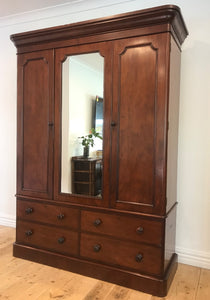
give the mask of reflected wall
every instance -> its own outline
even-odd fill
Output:
[[[88,54],[84,54],[69,56],[62,65],[62,138],[61,145],[62,149],[61,162],[61,193],[72,193],[73,189],[72,184],[72,157],[83,157],[83,148],[80,137],[89,134],[91,129],[94,125],[94,110],[96,98],[103,99],[104,73],[104,58],[98,53],[90,53]],[[95,139],[95,146],[90,148],[89,159],[96,159],[97,150],[103,150],[102,139]],[[101,121],[103,127],[103,118]]]

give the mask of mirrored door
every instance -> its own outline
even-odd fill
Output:
[[[59,114],[55,110],[56,120],[56,131],[55,141],[58,136],[59,150],[55,149],[55,154],[59,161],[55,160],[55,167],[58,167],[60,177],[56,176],[59,197],[73,200],[73,202],[82,201],[81,197],[85,198],[88,203],[87,198],[93,198],[101,201],[104,195],[103,186],[104,173],[108,167],[104,161],[104,153],[110,140],[106,138],[106,134],[105,108],[109,106],[106,96],[105,83],[105,71],[108,65],[106,57],[106,50],[97,46],[90,50],[84,46],[67,49],[58,50],[56,53],[56,78],[60,82],[59,87],[60,92],[57,90],[55,95],[56,105],[60,107]]]

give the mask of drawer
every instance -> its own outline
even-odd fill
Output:
[[[74,160],[74,170],[89,171],[91,168],[91,162],[87,161],[89,160],[85,161],[86,160],[82,161],[80,158],[77,162],[77,160]]]
[[[81,220],[81,230],[84,231],[108,235],[122,239],[126,239],[136,241],[143,242],[156,245],[162,245],[162,239],[164,224],[162,220],[158,221],[154,220],[149,220],[144,218],[138,217],[123,216],[114,214],[107,214],[103,213],[86,211],[82,211]]]
[[[79,221],[79,212],[77,209],[66,207],[46,204],[28,201],[17,200],[17,218],[26,220],[31,221],[36,221],[38,222],[52,224],[58,226],[63,226],[71,228],[76,230],[78,229]]]
[[[78,233],[72,231],[59,228],[52,227],[44,225],[39,225],[39,224],[22,221],[17,221],[17,231],[16,242],[18,243],[36,247],[38,248],[45,249],[50,251],[54,251],[71,255],[78,255]]]
[[[95,196],[99,195],[100,191],[99,192],[100,184],[98,182],[86,183],[83,182],[82,184],[81,182],[79,183],[75,182],[74,185],[74,193],[78,194],[82,194],[86,195]]]
[[[92,182],[96,181],[96,178],[95,173],[91,172],[74,172],[74,181],[77,182]]]
[[[82,233],[81,238],[80,255],[84,258],[93,260],[107,264],[112,265],[118,266],[130,269],[134,269],[140,272],[143,272],[148,274],[159,275],[161,274],[161,262],[162,248],[152,246],[129,242],[116,240],[106,237],[102,237],[98,235],[94,235]]]

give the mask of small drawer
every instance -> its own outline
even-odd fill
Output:
[[[77,182],[92,182],[96,180],[95,175],[95,173],[85,172],[74,172],[74,181]]]
[[[38,222],[52,224],[58,226],[62,226],[69,227],[69,228],[77,230],[79,226],[79,212],[77,209],[66,207],[46,204],[28,201],[18,200],[17,203],[17,217],[18,219],[22,219],[30,221],[36,221]]]
[[[100,193],[99,186],[100,188],[99,184],[96,183],[98,182],[86,183],[79,183],[75,182],[74,185],[74,193],[79,194],[81,194],[93,196],[98,196]]]
[[[79,161],[74,161],[74,170],[89,171],[91,167],[91,162],[87,161],[77,160]]]
[[[48,250],[71,255],[78,255],[78,233],[69,230],[65,230],[60,228],[51,227],[44,225],[39,225],[39,224],[22,221],[17,221],[17,233],[16,242],[22,244]]]
[[[103,213],[86,211],[82,211],[81,220],[81,227],[82,231],[93,232],[93,233],[109,235],[114,237],[147,243],[162,246],[162,238],[164,226],[163,221],[149,220],[145,218],[137,217],[124,216],[115,214],[107,214]]]
[[[138,271],[143,272],[147,274],[160,275],[161,273],[161,262],[162,248],[139,244],[130,242],[115,240],[110,238],[104,237],[97,235],[93,235],[82,233],[81,238],[80,255],[85,258],[108,264],[130,269],[134,269]]]

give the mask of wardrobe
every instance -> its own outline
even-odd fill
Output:
[[[180,64],[181,46],[188,33],[179,7],[172,5],[163,6],[62,26],[15,34],[10,37],[17,48],[18,73],[17,90],[17,222],[16,239],[13,250],[14,256],[110,282],[159,296],[166,296],[177,267],[177,256],[175,252],[175,239],[177,194],[176,190],[177,180],[178,125],[179,107]],[[90,148],[89,157],[84,157],[81,142],[82,135],[93,139],[90,131],[93,127],[103,138],[95,138],[95,146]],[[100,114],[92,113],[98,98],[101,102]],[[86,192],[90,186],[94,186],[93,192]]]

